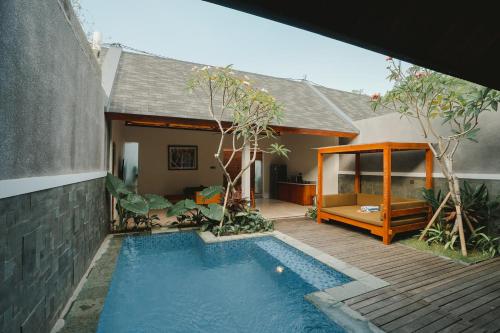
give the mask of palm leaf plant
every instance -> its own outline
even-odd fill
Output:
[[[158,219],[157,215],[150,216],[150,210],[165,209],[171,206],[170,202],[161,196],[153,194],[147,194],[143,196],[132,192],[126,186],[122,180],[112,174],[108,173],[106,177],[106,188],[111,195],[116,199],[116,203],[115,208],[119,217],[117,229],[119,231],[126,229],[126,223],[131,217],[134,221],[136,226],[144,225],[149,228],[152,226],[152,221]]]
[[[491,222],[498,217],[498,213],[500,205],[498,198],[494,200],[490,199],[488,190],[485,184],[480,184],[476,186],[472,186],[469,182],[465,181],[461,187],[461,196],[463,207],[462,215],[466,223],[469,227],[465,231],[468,235],[467,247],[472,249],[479,250],[490,255],[496,255],[498,252],[498,239],[489,235],[493,233]],[[449,200],[441,211],[438,219],[434,226],[428,230],[425,241],[429,244],[441,244],[447,249],[455,249],[458,239],[458,235],[453,232],[453,223],[456,217],[456,211],[453,201]],[[423,189],[422,195],[435,211],[444,199],[441,189],[438,191]],[[487,233],[482,230],[491,230]]]
[[[167,216],[177,216],[177,221],[175,225],[186,223],[190,225],[196,225],[201,227],[201,231],[210,231],[215,235],[228,235],[232,234],[260,232],[273,230],[274,226],[273,222],[264,218],[259,212],[251,208],[247,200],[235,197],[231,197],[227,202],[225,211],[222,205],[214,203],[206,205],[199,205],[189,198],[178,202],[169,208],[167,212]],[[224,188],[220,186],[213,186],[203,190],[200,194],[206,198],[209,199],[216,195],[224,192]],[[222,219],[224,222],[222,226],[219,224]]]

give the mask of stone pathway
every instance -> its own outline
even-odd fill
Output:
[[[90,272],[82,289],[73,303],[69,311],[64,318],[65,324],[59,332],[62,333],[92,333],[96,332],[99,318],[108,290],[121,246],[122,241],[122,237],[114,236],[109,240],[109,246],[105,252],[95,264],[94,268]]]

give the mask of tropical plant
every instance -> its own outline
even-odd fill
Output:
[[[224,218],[228,202],[237,192],[235,187],[245,173],[255,161],[259,151],[286,156],[289,150],[282,145],[273,143],[267,148],[262,145],[262,141],[276,138],[271,125],[280,123],[283,116],[283,109],[276,101],[264,88],[258,89],[252,86],[248,77],[238,78],[229,66],[222,68],[214,68],[206,66],[201,68],[194,67],[192,77],[187,84],[191,92],[202,92],[207,101],[209,115],[215,122],[220,133],[220,139],[214,156],[219,166],[222,170],[226,181],[226,186],[220,219],[219,230],[223,230]],[[231,163],[238,153],[244,153],[249,151],[251,156],[248,162],[243,166],[237,175],[232,176],[228,170]],[[228,160],[224,162],[223,151],[226,138],[232,144],[232,152]]]
[[[223,212],[223,207],[219,204],[213,203],[206,205],[199,205],[190,199],[180,201],[168,209],[167,216],[177,216],[177,222],[173,224],[183,224],[196,225],[201,227],[201,231],[209,231],[216,235],[226,235],[244,233],[263,232],[273,230],[274,226],[273,222],[266,219],[257,211],[250,207],[247,200],[234,197],[230,197],[227,203],[227,209]],[[208,199],[222,192],[224,188],[218,187],[213,187],[202,190],[201,195]],[[221,227],[220,223],[221,218],[225,221]]]
[[[305,215],[309,218],[315,220],[316,220],[317,216],[317,207],[315,206],[308,208]]]
[[[455,250],[455,245],[457,238],[457,233],[452,233],[452,229],[449,223],[445,223],[444,221],[440,221],[433,226],[435,227],[428,229],[428,235],[426,241],[428,245],[435,244],[439,244],[444,246],[444,249],[448,249]]]
[[[442,245],[446,243],[449,239],[448,235],[448,231],[445,228],[443,223],[436,223],[433,227],[428,230],[426,240],[427,244],[440,244]]]
[[[218,204],[214,203],[206,205],[200,205],[191,199],[185,199],[178,202],[172,206],[170,208],[167,212],[167,216],[177,216],[177,224],[182,224],[186,223],[200,226],[208,220],[215,220],[219,221],[222,217],[222,206]],[[212,199],[214,196],[223,192],[223,188],[220,186],[212,186],[204,189],[199,193],[206,199]]]
[[[467,247],[493,256],[497,254],[498,250],[498,238],[493,237],[479,230],[487,230],[494,218],[498,217],[498,209],[500,204],[498,200],[490,200],[489,194],[485,184],[481,184],[474,187],[464,180],[461,190],[464,210],[462,212],[464,219],[469,227],[465,232],[468,234],[468,240]],[[454,250],[457,244],[458,236],[453,230],[453,222],[456,216],[456,211],[453,202],[447,202],[442,210],[436,222],[433,227],[429,229],[426,235],[426,241],[429,245],[434,243],[444,245],[445,249],[450,249]],[[434,213],[445,198],[440,190],[436,192],[431,189],[423,189],[423,198],[432,206]]]
[[[212,225],[212,229],[210,231],[215,234],[226,235],[246,233],[265,232],[274,230],[274,223],[271,221],[265,218],[259,213],[256,211],[250,211],[244,212],[237,213],[234,220],[228,220],[220,227],[218,224]],[[210,225],[207,225],[206,230],[209,230]]]
[[[463,223],[463,214],[464,206],[458,178],[454,169],[454,156],[463,140],[477,141],[477,135],[479,131],[479,116],[486,111],[497,111],[500,100],[500,92],[440,73],[416,66],[410,66],[407,70],[403,70],[401,63],[396,61],[392,58],[387,57],[389,74],[388,79],[394,83],[394,87],[383,96],[377,93],[372,96],[372,106],[374,110],[380,107],[384,107],[399,113],[404,117],[415,119],[415,123],[420,129],[425,139],[429,141],[429,146],[437,160],[447,181],[455,211],[452,233],[459,232],[462,255],[467,254]]]
[[[143,196],[134,193],[128,189],[123,181],[117,177],[109,173],[106,175],[106,187],[108,191],[116,200],[115,208],[119,216],[118,225],[114,231],[120,231],[125,230],[127,221],[131,218],[134,220],[136,227],[143,226],[150,228],[154,222],[159,219],[157,215],[151,215],[149,211],[154,210],[166,209],[171,206],[170,202],[161,196],[153,194],[147,194]]]
[[[488,255],[492,258],[498,254],[500,245],[500,237],[493,237],[486,234],[481,231],[485,227],[476,228],[476,232],[469,239],[470,246],[474,249],[478,250],[484,254]]]
[[[475,228],[482,227],[490,228],[490,224],[493,219],[498,217],[500,202],[498,199],[491,201],[488,189],[484,183],[473,187],[469,182],[464,181],[462,186],[460,187],[463,207],[462,215],[468,226],[468,231],[473,234]],[[423,189],[422,193],[423,197],[432,207],[435,212],[440,204],[444,200],[444,196],[441,190],[436,192],[432,189]],[[445,205],[441,212],[441,217],[449,222],[453,222],[456,217],[456,211],[453,202],[448,201]]]

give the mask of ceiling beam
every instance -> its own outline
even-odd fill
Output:
[[[106,112],[105,115],[107,120],[119,120],[127,122],[129,124],[127,125],[159,128],[182,129],[200,130],[207,131],[219,131],[216,122],[212,120],[197,119],[148,115],[130,114],[122,113]],[[318,129],[301,128],[284,126],[271,126],[278,134],[297,134],[321,136],[332,137],[339,137],[352,138],[356,137],[359,133],[326,130]],[[232,124],[229,122],[222,122],[222,124],[226,129]]]

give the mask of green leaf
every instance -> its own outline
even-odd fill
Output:
[[[219,221],[222,219],[223,215],[223,206],[222,206],[218,204],[212,203],[205,207],[200,208],[202,214],[206,216],[207,218],[212,220]]]
[[[154,209],[155,210],[159,209],[163,209],[171,207],[172,205],[169,201],[161,196],[154,194],[145,194],[144,197],[146,200],[148,204],[150,209]]]
[[[495,111],[499,110],[498,109],[498,102],[494,100],[494,101],[491,102],[492,109]]]
[[[209,199],[213,197],[218,194],[222,193],[224,190],[222,186],[218,185],[216,186],[211,186],[204,189],[200,192],[201,195],[207,199]]]
[[[181,200],[172,206],[170,208],[167,212],[167,216],[169,217],[174,216],[179,216],[183,214],[189,210],[189,209],[186,208],[185,204],[185,200]]]
[[[249,213],[244,211],[240,212],[236,213],[236,215],[234,216],[239,217],[245,217],[249,215]]]
[[[288,157],[288,153],[292,151],[283,145],[276,143],[274,143],[270,145],[270,153],[273,154],[284,157]]]
[[[139,215],[147,215],[149,211],[149,207],[145,199],[141,196],[137,194],[131,193],[132,194],[128,194],[125,198],[120,199],[120,205],[126,210]]]
[[[111,195],[116,198],[120,198],[122,195],[126,195],[132,193],[132,192],[127,189],[123,181],[117,177],[109,173],[106,176],[106,180],[105,182],[106,188]]]
[[[200,206],[195,203],[196,202],[191,199],[185,199],[184,201],[184,205],[186,209],[190,210],[195,209],[199,209]]]

